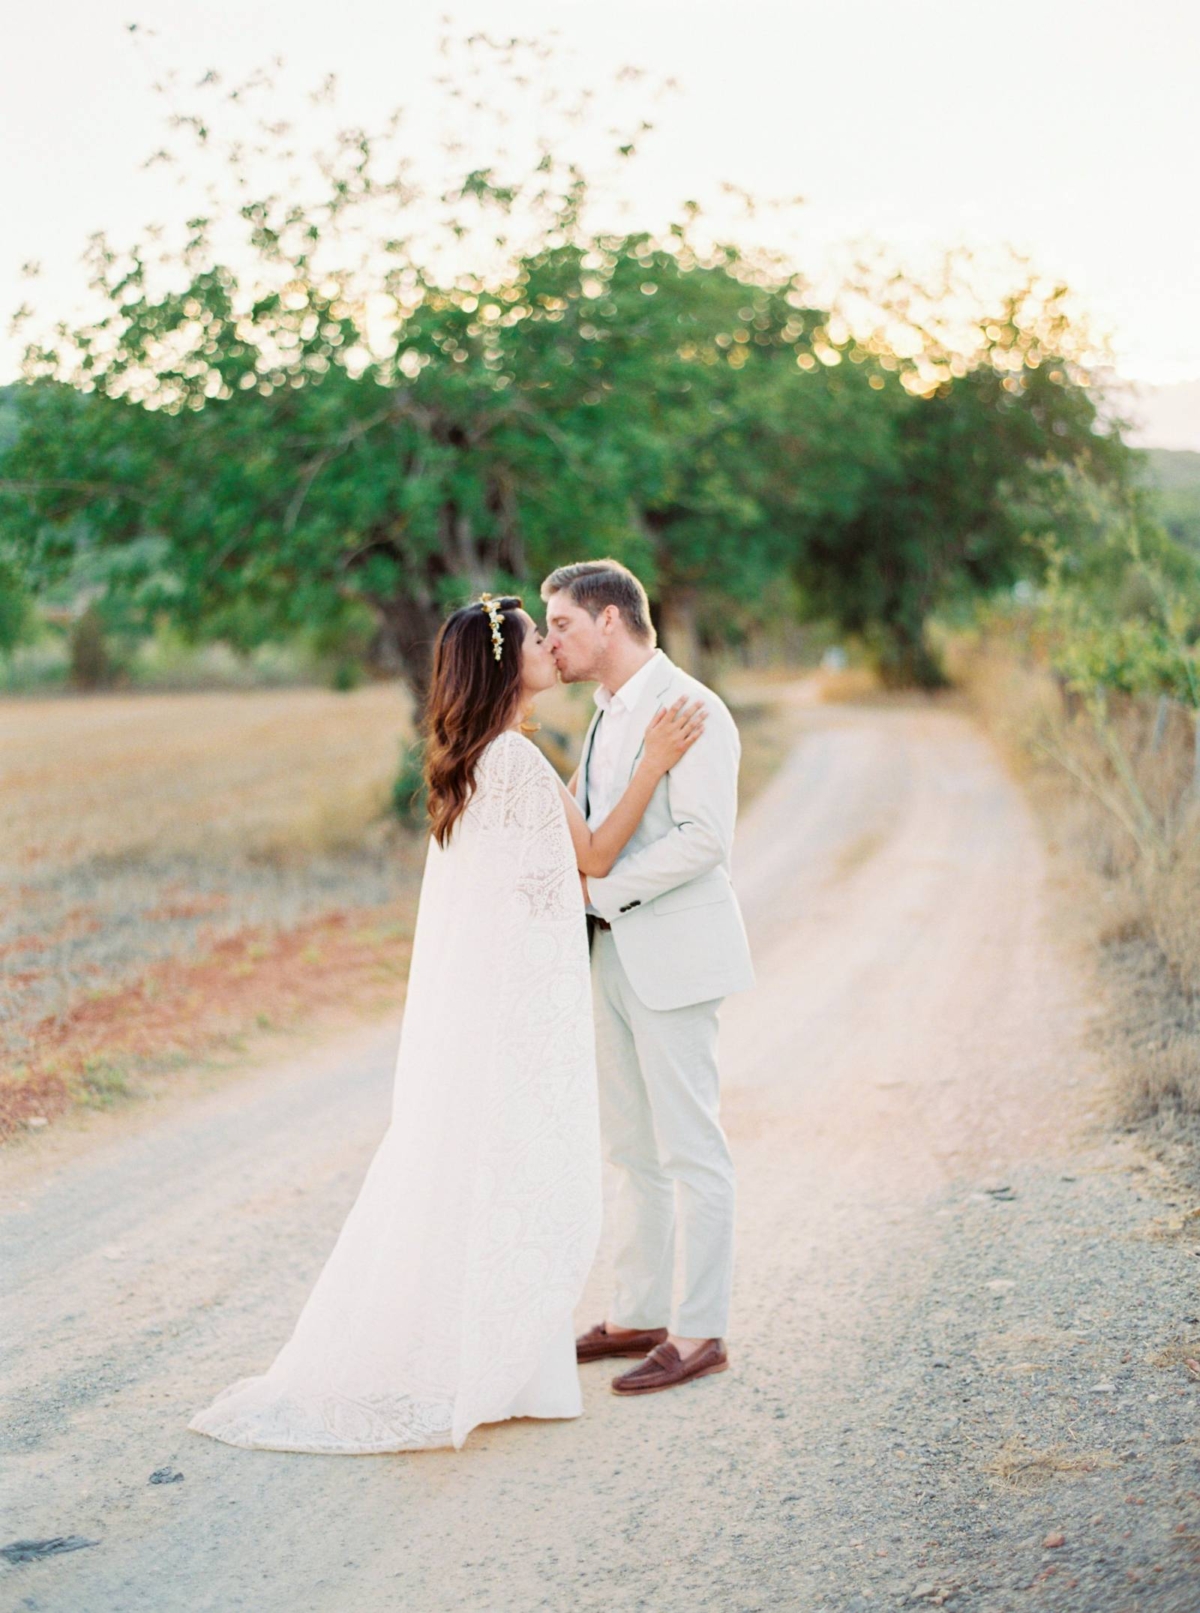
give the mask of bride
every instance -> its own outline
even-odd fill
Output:
[[[552,656],[518,598],[485,596],[448,617],[436,642],[427,727],[426,772],[431,828],[395,1075],[391,1120],[335,1245],[287,1341],[265,1374],[239,1379],[190,1420],[188,1428],[237,1446],[320,1453],[362,1454],[462,1445],[475,1426],[515,1417],[570,1418],[582,1413],[572,1316],[595,1253],[600,1227],[600,1155],[588,952],[580,874],[605,874],[633,832],[658,781],[701,734],[700,707],[658,712],[628,788],[607,819],[593,831],[543,755],[520,730],[534,697],[557,681]]]

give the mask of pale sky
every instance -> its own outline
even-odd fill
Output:
[[[139,164],[162,140],[163,101],[149,89],[155,70],[175,66],[194,80],[210,66],[235,79],[280,54],[297,93],[337,73],[343,121],[379,122],[397,104],[431,116],[439,19],[448,12],[459,27],[535,36],[559,29],[561,83],[598,84],[626,62],[679,82],[680,92],[647,109],[657,128],[635,165],[622,170],[630,222],[659,223],[686,196],[718,204],[723,180],[763,197],[804,196],[797,226],[778,239],[814,279],[846,255],[846,243],[869,238],[915,260],[944,245],[1013,246],[1073,287],[1113,347],[1121,375],[1154,386],[1200,380],[1200,94],[1200,8],[1190,0],[1146,0],[1137,8],[1107,0],[794,0],[785,6],[753,0],[592,0],[462,0],[456,5],[413,0],[115,0],[47,0],[9,15],[0,67],[0,113],[5,151],[0,249],[0,314],[29,298],[50,317],[70,317],[84,290],[79,254],[90,231],[103,228],[118,245],[184,205],[163,171],[143,173]],[[1159,392],[1148,434],[1170,446],[1200,447],[1194,388]],[[0,338],[0,380],[16,374],[17,345]],[[41,262],[43,276],[31,291],[19,274],[26,260]],[[156,32],[139,50],[125,29],[135,20]]]

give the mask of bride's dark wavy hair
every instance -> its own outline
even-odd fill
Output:
[[[478,600],[456,610],[443,623],[434,645],[432,678],[424,725],[426,740],[424,770],[432,835],[443,846],[474,792],[476,766],[485,746],[511,724],[520,702],[522,653],[525,625],[515,613],[524,607],[518,596],[497,596],[492,602],[500,612],[501,657],[495,658],[489,612]]]

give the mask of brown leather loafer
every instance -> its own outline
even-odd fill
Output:
[[[665,1342],[657,1345],[639,1366],[620,1375],[612,1381],[612,1391],[617,1394],[628,1395],[651,1393],[671,1388],[695,1378],[725,1371],[729,1364],[725,1348],[721,1339],[708,1339],[683,1361],[673,1343]]]
[[[576,1338],[576,1357],[580,1363],[608,1357],[644,1357],[648,1351],[667,1339],[669,1331],[665,1328],[615,1335],[605,1333],[605,1325],[603,1321]]]

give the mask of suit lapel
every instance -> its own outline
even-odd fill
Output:
[[[618,789],[623,791],[631,776],[642,751],[646,728],[669,688],[677,669],[664,652],[662,661],[646,685],[629,715],[626,730],[616,764],[616,782]]]
[[[591,753],[595,734],[602,712],[596,707],[586,734],[582,750],[582,759],[580,765],[580,792],[577,798],[580,802],[584,818],[588,817],[590,807],[588,785],[588,775]]]

